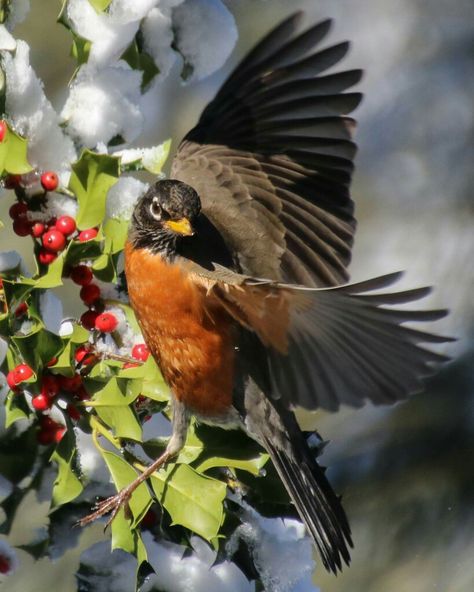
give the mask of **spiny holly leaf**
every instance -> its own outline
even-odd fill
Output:
[[[142,432],[141,427],[134,413],[129,405],[133,399],[122,392],[119,383],[115,377],[109,380],[105,386],[95,394],[92,404],[101,420],[111,428],[116,436],[134,440],[141,441]]]
[[[98,441],[97,432],[94,433],[94,440],[97,447],[108,467],[118,492],[134,481],[138,476],[137,472],[132,468],[128,462],[118,455],[103,448]],[[130,525],[130,520],[126,520],[128,530],[135,527],[141,520],[150,507],[152,500],[150,493],[146,485],[142,483],[134,491],[129,501],[129,506],[133,519]]]
[[[84,150],[79,160],[72,165],[72,172],[68,188],[76,195],[79,206],[76,222],[79,229],[91,228],[100,224],[105,216],[105,211],[107,192],[116,182],[120,173],[120,162],[119,158],[93,152],[89,150]]]
[[[174,524],[178,524],[190,529],[207,540],[212,541],[217,535],[224,518],[223,501],[226,495],[226,485],[222,482],[200,474],[186,464],[170,465],[167,469],[154,473],[151,478],[152,487],[158,499],[169,513]]]
[[[38,324],[32,332],[27,335],[18,335],[11,337],[12,342],[15,344],[19,351],[23,360],[33,368],[37,368],[46,363],[59,353],[63,345],[61,338],[53,333],[45,329],[42,324]]]
[[[36,288],[52,288],[57,287],[63,284],[62,279],[65,257],[65,253],[61,252],[57,257],[51,264],[47,266],[46,273],[36,280],[35,285]]]
[[[27,148],[28,144],[27,140],[21,137],[8,127],[4,140],[0,144],[0,174],[10,173],[13,174],[24,174],[32,170],[32,168],[27,159]]]
[[[229,467],[246,471],[256,476],[260,475],[263,468],[269,460],[269,455],[265,452],[252,440],[239,430],[232,431],[224,430],[217,428],[212,429],[200,428],[196,437],[201,436],[203,439],[203,451],[199,459],[199,463],[196,468],[199,472],[205,472],[212,468],[223,467]]]
[[[66,503],[76,498],[83,491],[83,486],[76,473],[76,468],[77,454],[74,433],[71,426],[66,432],[51,457],[51,461],[57,462],[58,466],[58,474],[53,486],[52,501],[52,508]]]

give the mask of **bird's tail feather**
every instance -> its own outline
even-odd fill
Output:
[[[342,560],[349,566],[350,560],[349,547],[353,547],[349,524],[340,500],[333,490],[324,473],[324,469],[317,464],[308,448],[307,453],[301,461],[296,460],[299,455],[289,454],[273,445],[270,441],[266,439],[265,446],[269,453],[276,469],[284,483],[288,492],[317,547],[325,567],[334,573],[342,569]]]

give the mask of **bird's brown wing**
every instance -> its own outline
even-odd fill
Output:
[[[377,404],[390,404],[422,389],[423,379],[432,373],[436,364],[446,360],[445,356],[424,348],[421,344],[438,344],[452,339],[408,327],[404,323],[434,321],[447,315],[447,310],[404,310],[396,307],[425,297],[430,291],[430,287],[392,293],[376,293],[381,289],[391,285],[401,277],[400,273],[390,274],[359,283],[332,288],[314,289],[243,277],[218,267],[214,273],[204,272],[208,276],[197,275],[211,293],[241,325],[256,333],[265,346],[271,383],[271,397],[282,400],[286,407],[300,406],[312,410],[319,408],[334,411],[343,403],[357,408],[367,400]]]
[[[315,286],[335,286],[347,280],[346,268],[350,260],[355,223],[349,189],[356,147],[350,138],[356,122],[347,116],[360,102],[361,94],[344,92],[360,80],[361,70],[353,70],[327,75],[320,75],[339,62],[348,50],[348,43],[341,43],[321,50],[319,46],[331,27],[328,19],[299,34],[298,29],[302,15],[298,13],[287,19],[266,36],[237,67],[202,114],[197,125],[182,141],[172,164],[171,176],[194,187],[200,196],[204,213],[218,229],[245,273],[278,281]]]

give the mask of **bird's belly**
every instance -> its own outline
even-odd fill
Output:
[[[228,415],[231,407],[234,376],[235,339],[232,322],[224,310],[210,301],[202,287],[194,284],[179,266],[170,264],[146,250],[134,250],[128,243],[125,250],[125,266],[130,300],[146,342],[174,395],[196,414],[219,419]]]

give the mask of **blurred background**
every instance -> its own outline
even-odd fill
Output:
[[[231,68],[266,31],[295,9],[304,8],[308,24],[329,16],[336,18],[330,41],[352,40],[352,49],[342,68],[362,67],[366,72],[360,88],[367,96],[355,115],[359,122],[356,139],[360,147],[353,187],[359,225],[351,270],[354,281],[401,269],[407,270],[403,286],[435,285],[437,290],[422,305],[451,308],[450,316],[436,324],[436,330],[459,338],[443,350],[454,359],[428,384],[426,392],[392,409],[367,407],[357,411],[344,410],[334,416],[319,413],[301,418],[305,428],[316,427],[330,443],[323,458],[333,482],[342,495],[354,532],[353,566],[335,579],[317,568],[314,580],[323,592],[434,591],[471,592],[474,588],[474,311],[472,292],[474,287],[473,123],[474,69],[474,9],[468,0],[357,0],[294,0],[229,0],[225,2],[236,18],[240,37],[232,57],[220,72],[200,83],[182,85],[179,63],[155,94],[156,121],[140,139],[140,145],[154,145],[171,136],[174,149]],[[60,25],[52,27],[59,1],[33,2],[31,15],[14,33],[31,44],[31,60],[54,106],[60,110],[65,99],[64,88],[74,69],[74,60],[66,58],[71,36]],[[27,245],[6,227],[0,234],[1,249],[14,248],[29,256]],[[0,218],[5,218],[13,196],[5,195],[0,201]]]

